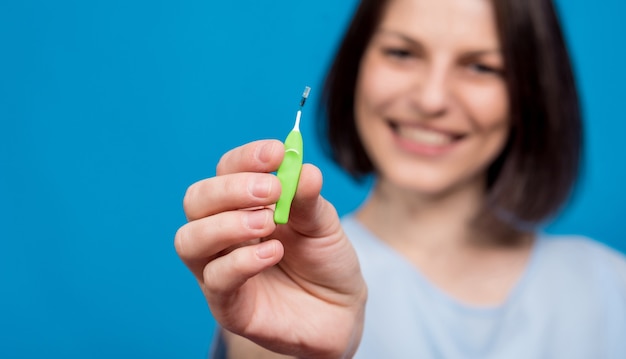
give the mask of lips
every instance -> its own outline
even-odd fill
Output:
[[[417,145],[435,147],[446,147],[463,138],[463,134],[454,133],[450,132],[412,124],[401,124],[397,122],[390,121],[390,126],[397,136],[404,140],[409,141]]]

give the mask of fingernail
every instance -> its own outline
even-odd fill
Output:
[[[268,210],[259,210],[257,211],[250,211],[245,218],[246,226],[251,229],[260,229],[264,228],[264,227],[267,222],[268,214]]]
[[[270,193],[272,185],[272,180],[269,178],[256,178],[250,181],[248,188],[250,193],[255,197],[260,198],[267,198]]]
[[[271,143],[267,143],[260,147],[258,151],[257,157],[261,162],[266,163],[270,162],[272,158],[273,153],[275,149],[275,142],[269,142]]]
[[[261,259],[267,259],[273,257],[276,251],[275,247],[275,243],[271,242],[263,242],[258,245],[256,251],[257,256]]]

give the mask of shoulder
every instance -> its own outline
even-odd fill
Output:
[[[576,335],[580,339],[594,337],[606,347],[611,347],[621,354],[626,350],[623,339],[623,334],[626,329],[626,257],[621,253],[600,242],[581,236],[560,236],[540,236],[537,245],[536,267],[526,297],[534,300],[533,308],[537,309],[547,317],[553,319],[554,325],[561,325],[559,331],[565,336]],[[586,322],[585,326],[579,325]]]
[[[581,260],[604,263],[608,262],[609,264],[621,269],[626,268],[626,256],[619,252],[602,243],[586,237],[577,235],[549,235],[543,234],[538,236],[544,251],[552,255],[557,255],[570,260]]]
[[[541,235],[538,244],[542,256],[546,259],[544,262],[548,264],[552,269],[567,269],[573,275],[580,279],[585,277],[589,277],[617,287],[626,295],[626,256],[602,243],[584,236],[560,235]]]

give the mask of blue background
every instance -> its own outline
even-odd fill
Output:
[[[325,175],[324,195],[334,202],[341,214],[353,209],[366,194],[367,187],[357,186],[322,156],[312,120],[321,79],[356,1],[237,1],[59,0],[55,1],[3,0],[0,7],[0,358],[108,358],[113,357],[204,358],[215,325],[194,280],[176,256],[173,246],[174,231],[185,222],[181,202],[187,185],[213,175],[215,164],[224,151],[248,141],[263,138],[283,138],[292,125],[295,107],[305,84],[313,87],[311,103],[305,110],[303,128],[307,149],[306,160],[321,167]],[[578,74],[586,118],[588,147],[585,170],[576,198],[548,230],[588,235],[626,252],[624,209],[626,173],[623,135],[626,131],[623,85],[626,81],[624,2],[609,0],[589,6],[584,0],[561,0],[564,23]]]

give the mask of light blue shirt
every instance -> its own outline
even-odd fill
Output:
[[[539,236],[524,274],[504,304],[496,307],[480,308],[462,304],[435,287],[409,262],[366,229],[351,215],[343,219],[344,229],[356,249],[369,290],[364,331],[361,344],[355,358],[503,359],[626,359],[626,257],[599,243],[580,237]]]

